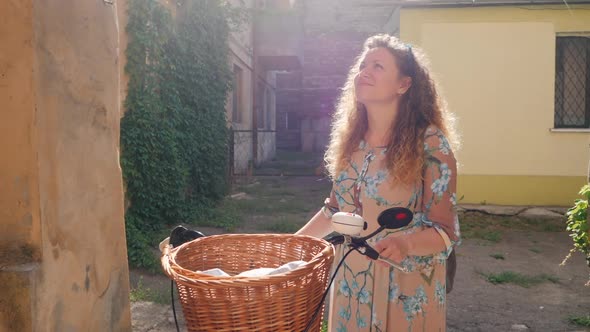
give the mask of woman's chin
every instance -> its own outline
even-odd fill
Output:
[[[371,103],[372,98],[371,97],[361,93],[357,93],[355,96],[356,101],[362,104]]]

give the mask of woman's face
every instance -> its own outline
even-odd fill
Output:
[[[366,105],[374,103],[387,104],[395,102],[406,92],[409,87],[411,82],[410,78],[403,76],[400,72],[394,56],[388,49],[379,47],[368,51],[360,65],[358,74],[355,79],[355,96],[357,101]]]

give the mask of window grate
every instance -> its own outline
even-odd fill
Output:
[[[557,37],[556,52],[556,73],[555,96],[555,128],[590,128],[590,37]]]

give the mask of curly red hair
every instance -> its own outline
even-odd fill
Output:
[[[424,163],[424,138],[426,129],[431,126],[438,128],[447,138],[454,148],[458,148],[458,142],[454,128],[454,118],[446,109],[446,105],[437,91],[436,83],[432,79],[426,58],[421,50],[403,43],[395,37],[383,34],[368,38],[365,43],[363,51],[350,71],[335,112],[330,141],[325,157],[327,170],[332,178],[346,168],[352,154],[356,150],[363,139],[368,128],[367,112],[364,106],[355,100],[354,85],[354,80],[358,73],[360,64],[369,50],[376,48],[386,48],[395,58],[401,74],[411,78],[412,82],[411,86],[402,97],[396,118],[391,129],[386,156],[387,167],[393,181],[409,184],[422,178],[422,170]]]

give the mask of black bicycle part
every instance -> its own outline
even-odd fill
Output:
[[[188,229],[180,225],[175,227],[172,231],[170,235],[170,243],[173,248],[177,247],[185,243],[201,237],[206,236],[204,234],[198,231]]]
[[[344,244],[345,239],[344,235],[334,235],[334,236],[327,238],[326,241],[334,245]]]
[[[408,225],[412,221],[413,217],[413,213],[409,209],[400,207],[396,207],[394,208],[390,208],[385,210],[380,213],[377,219],[379,225],[385,228],[390,229],[397,229],[402,228]]]
[[[323,304],[332,284],[336,276],[338,271],[344,262],[347,256],[354,250],[356,250],[354,248],[350,248],[349,250],[343,257],[336,268],[330,281],[318,305],[314,314],[309,322],[303,332],[308,332],[311,327],[316,319],[323,306]]]
[[[205,235],[198,231],[188,229],[181,225],[174,228],[171,232],[169,242],[173,249],[185,243],[196,239],[201,237],[205,237]],[[175,308],[174,297],[174,280],[171,280],[171,302],[174,319],[177,332],[180,332],[177,316]]]
[[[380,254],[365,241],[386,229],[399,229],[409,225],[413,218],[413,213],[408,208],[396,207],[384,210],[380,213],[377,219],[380,226],[378,229],[366,236],[362,237],[350,237],[350,243],[347,243],[350,249],[343,257],[336,268],[326,290],[323,295],[318,307],[304,331],[307,332],[315,320],[318,314],[321,309],[326,296],[336,276],[339,269],[348,255],[353,251],[357,251],[361,254],[365,255],[374,260],[378,260]],[[335,245],[342,244],[346,241],[346,237],[343,235],[335,235],[327,239],[328,242]],[[364,251],[359,250],[363,247]]]

